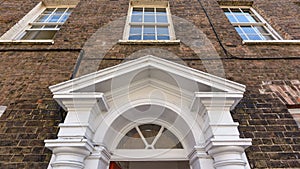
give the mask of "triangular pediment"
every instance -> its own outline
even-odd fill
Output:
[[[169,85],[178,87],[184,90],[189,90],[192,92],[207,92],[211,91],[216,92],[226,92],[243,93],[245,90],[245,86],[241,84],[222,78],[198,70],[170,61],[149,55],[130,61],[125,62],[118,65],[101,70],[90,74],[67,81],[50,87],[50,90],[55,94],[62,93],[85,92],[99,92],[104,93],[110,90],[120,88],[128,84],[132,85],[139,82],[147,83],[158,82]]]

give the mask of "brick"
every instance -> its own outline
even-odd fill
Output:
[[[22,160],[25,162],[37,162],[44,161],[45,157],[45,155],[25,155],[24,159]]]
[[[280,146],[276,146],[275,145],[271,146],[259,146],[262,151],[265,152],[281,152],[282,150]]]
[[[231,56],[226,56],[216,37],[208,20],[197,0],[186,1],[182,0],[170,1],[170,10],[173,15],[186,20],[200,30],[206,38],[198,44],[207,44],[199,53],[183,42],[179,45],[123,45],[115,43],[111,49],[101,58],[102,47],[97,49],[95,55],[85,55],[80,65],[78,76],[84,73],[89,73],[119,64],[125,59],[141,51],[142,54],[153,54],[160,57],[171,58],[161,51],[174,54],[187,65],[196,69],[217,75],[225,75],[226,78],[246,85],[247,89],[242,100],[232,112],[233,119],[240,124],[239,130],[243,138],[253,138],[253,145],[246,149],[251,168],[300,168],[299,160],[295,160],[299,151],[300,134],[295,122],[285,106],[286,102],[297,103],[297,99],[293,93],[299,89],[299,74],[300,70],[299,57],[299,45],[264,45],[244,45],[234,28],[228,21],[219,5],[252,5],[272,26],[284,39],[300,39],[299,28],[299,4],[295,4],[293,0],[280,1],[254,0],[244,0],[240,1],[232,0],[202,0],[216,32],[227,51]],[[81,49],[89,50],[84,45],[89,38],[102,27],[128,14],[128,0],[104,1],[89,0],[80,2],[60,31],[56,34],[53,45],[28,45],[0,44],[0,105],[8,105],[7,111],[0,117],[0,152],[1,158],[0,169],[18,169],[47,168],[51,155],[51,151],[45,148],[43,140],[57,138],[58,125],[61,121],[59,105],[52,99],[52,95],[48,87],[70,79]],[[0,11],[0,35],[6,32],[34,7],[40,0],[12,0],[1,2]],[[209,57],[210,52],[216,53],[221,57],[216,61]],[[100,42],[109,42],[111,35],[101,38],[95,38]],[[213,64],[218,61],[222,61],[222,68]],[[209,61],[200,60],[199,57],[207,58]],[[148,49],[160,49],[154,52]],[[275,90],[271,89],[270,85],[274,85]],[[117,28],[111,28],[111,32]],[[207,67],[212,68],[208,72]],[[266,93],[261,93],[262,89]],[[93,60],[89,61],[90,56]]]

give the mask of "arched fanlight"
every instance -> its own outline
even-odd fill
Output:
[[[175,135],[166,128],[162,126],[154,124],[143,124],[138,126],[137,126],[132,129],[122,138],[117,147],[117,149],[183,149],[183,147],[181,143]]]

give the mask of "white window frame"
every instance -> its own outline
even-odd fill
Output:
[[[36,19],[32,22],[28,23],[27,29],[26,29],[18,35],[17,35],[15,39],[20,40],[25,36],[27,32],[34,31],[55,31],[55,33],[60,30],[60,26],[64,24],[65,20],[64,22],[61,22],[62,18],[59,19],[58,22],[46,22],[49,21],[50,17],[54,15],[54,12],[58,10],[59,9],[66,9],[61,16],[64,16],[69,9],[74,9],[68,6],[64,7],[60,6],[56,7],[58,6],[50,7],[52,6],[47,6],[42,12],[41,14],[36,17]],[[55,9],[53,10],[45,22],[39,22],[35,20],[38,19],[41,15],[42,15],[45,10],[49,9],[51,8]],[[55,26],[55,28],[43,28],[46,26]],[[43,26],[40,28],[33,28],[30,26]],[[36,39],[31,39],[34,40],[38,40]]]
[[[184,138],[176,129],[167,127],[171,124],[167,123],[158,119],[153,123],[149,123],[149,121],[153,121],[153,119],[149,119],[145,118],[143,119],[138,121],[138,124],[133,122],[128,125],[121,130],[120,133],[115,140],[113,144],[114,149],[112,150],[112,154],[113,154],[111,158],[112,161],[151,161],[155,160],[164,161],[184,161],[188,160],[187,155],[188,157],[187,151],[184,144],[181,140],[185,139]],[[162,127],[161,129],[165,128],[175,136],[180,142],[183,147],[184,148],[166,149],[156,149],[154,148],[148,149],[148,146],[153,146],[148,144],[146,140],[143,140],[143,141],[145,145],[145,149],[121,149],[117,148],[120,142],[125,135],[134,128],[138,131],[140,135],[142,135],[140,129],[137,127],[143,124],[154,124]],[[136,157],[140,157],[141,158],[136,158]],[[140,139],[144,139],[146,138],[142,138]],[[151,156],[151,158],[148,157]]]
[[[39,40],[31,39],[33,40],[22,40],[20,39],[24,34],[26,30],[30,29],[31,25],[36,23],[33,22],[43,13],[43,11],[47,8],[75,8],[76,4],[68,5],[46,5],[42,2],[40,2],[17,23],[9,30],[4,34],[0,37],[0,43],[38,43],[46,43],[53,44],[54,40],[53,39]],[[60,24],[62,25],[64,23],[54,23],[56,24]],[[46,23],[41,23],[44,24]]]
[[[268,33],[275,39],[273,40],[244,40],[243,38],[243,43],[258,43],[263,42],[261,43],[270,42],[287,42],[291,43],[295,42],[298,43],[297,41],[285,40],[271,27],[263,17],[259,15],[259,13],[255,11],[252,7],[248,6],[221,6],[222,9],[248,9],[260,20],[257,22],[234,23],[230,22],[234,27],[241,26],[263,26]],[[258,34],[260,34],[259,32]]]
[[[159,3],[155,2],[151,3],[141,2],[134,3],[136,2],[131,1],[129,4],[128,15],[127,14],[126,22],[123,34],[123,39],[118,41],[120,42],[118,43],[174,43],[176,44],[180,42],[179,40],[176,40],[176,38],[173,24],[171,15],[169,3],[167,1],[163,1]],[[170,40],[129,40],[129,34],[131,25],[138,25],[157,26],[168,26]],[[167,15],[168,23],[131,23],[131,18],[133,10],[133,8],[165,8],[166,10]],[[143,37],[143,33],[142,31],[142,35]]]
[[[148,150],[152,149],[151,150],[163,149],[161,148],[157,148],[154,146],[158,143],[157,142],[163,133],[163,132],[165,129],[174,135],[176,138],[180,143],[183,146],[179,139],[178,138],[172,131],[168,130],[168,128],[163,125],[159,125],[154,123],[145,123],[143,124],[136,125],[132,128],[129,128],[129,131],[127,128],[125,135],[124,135],[124,133],[120,135],[124,136],[122,137],[120,141],[119,139],[118,147],[121,141],[124,137],[127,137],[127,135],[131,130],[135,129],[138,133],[140,137],[142,142],[143,142],[145,146],[144,150],[148,151]],[[160,128],[156,136],[154,136],[154,138],[152,142],[150,144],[147,140],[147,139],[142,132],[140,127],[143,125],[155,125],[160,127]],[[126,148],[115,148],[119,150],[123,150]],[[175,149],[184,149],[183,147],[181,148],[173,148]],[[128,148],[131,150],[137,149],[135,148]],[[167,150],[171,150],[172,148],[170,148]],[[139,150],[143,150],[142,148]]]

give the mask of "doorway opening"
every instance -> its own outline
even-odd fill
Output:
[[[110,164],[110,165],[109,169],[155,169],[190,169],[189,162],[187,161],[112,161]]]

